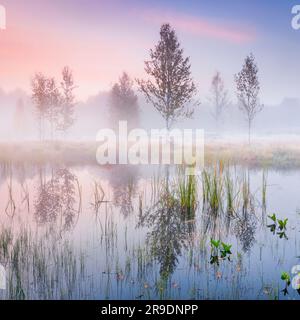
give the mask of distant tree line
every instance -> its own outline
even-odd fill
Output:
[[[166,127],[169,131],[179,118],[189,118],[193,116],[194,108],[200,104],[196,98],[197,90],[191,75],[191,66],[189,57],[185,57],[183,50],[174,29],[168,24],[162,24],[160,31],[160,38],[154,49],[150,49],[150,58],[145,63],[145,72],[148,78],[136,80],[139,90],[144,96],[147,102],[152,104],[165,120]],[[38,124],[40,139],[45,137],[45,123],[49,124],[52,139],[55,132],[60,131],[65,133],[74,123],[74,111],[75,103],[73,74],[70,68],[65,67],[62,72],[62,80],[59,87],[54,78],[49,78],[38,72],[32,80],[32,97],[35,107]],[[263,106],[259,101],[260,85],[258,77],[258,69],[253,53],[247,56],[240,72],[235,75],[236,93],[240,109],[245,116],[248,126],[248,140],[250,144],[252,125],[256,115],[262,110]],[[119,120],[127,120],[129,127],[134,127],[138,124],[139,112],[138,98],[133,88],[133,82],[125,71],[118,82],[114,84],[109,94],[110,122],[115,129]],[[212,79],[209,99],[212,105],[212,110],[211,114],[215,121],[217,130],[220,131],[221,121],[230,101],[220,72],[216,72]]]

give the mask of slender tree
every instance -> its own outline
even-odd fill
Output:
[[[160,39],[155,48],[150,50],[150,60],[145,62],[145,71],[150,78],[147,80],[137,80],[140,90],[145,96],[148,102],[152,103],[153,105],[160,113],[165,120],[167,129],[170,129],[174,122],[181,117],[191,117],[193,113],[193,108],[188,108],[188,105],[191,104],[193,96],[196,94],[196,87],[191,77],[190,64],[189,58],[184,58],[183,52],[174,30],[169,24],[162,24],[160,31]]]
[[[39,126],[39,133],[41,141],[45,135],[45,129],[46,119],[50,125],[51,138],[53,138],[54,132],[57,130],[66,132],[69,127],[71,127],[74,122],[74,117],[75,97],[73,92],[75,88],[72,71],[67,67],[63,67],[62,76],[61,88],[58,87],[55,79],[51,77],[49,78],[41,73],[36,73],[31,82],[32,90],[32,97],[36,110]]]
[[[110,92],[109,100],[110,110],[110,118],[111,124],[115,127],[119,120],[127,120],[129,128],[133,128],[138,125],[139,117],[139,110],[138,99],[133,89],[133,82],[130,78],[125,71],[119,79],[119,82],[114,84]]]
[[[62,69],[62,80],[61,84],[62,92],[61,96],[60,113],[60,118],[57,125],[57,130],[65,132],[73,125],[75,120],[74,116],[75,100],[74,89],[76,88],[74,84],[73,71],[67,66]]]
[[[46,93],[47,97],[47,110],[46,115],[48,120],[50,124],[51,133],[51,137],[53,140],[54,130],[56,129],[59,119],[59,112],[61,108],[60,106],[61,102],[61,96],[55,80],[54,78],[48,78],[47,81],[47,89]]]
[[[237,97],[239,102],[239,106],[242,112],[246,115],[246,119],[248,124],[248,139],[249,145],[251,140],[251,130],[253,121],[256,115],[263,109],[263,105],[259,102],[260,83],[258,77],[258,68],[253,54],[251,54],[246,57],[242,70],[235,76],[236,87],[237,89]]]
[[[210,98],[209,98],[213,107],[213,111],[211,113],[215,121],[217,130],[219,131],[220,127],[220,122],[223,116],[224,110],[229,104],[228,93],[226,89],[225,90],[224,82],[221,76],[220,72],[216,72],[212,79],[211,86],[211,94]]]
[[[38,121],[38,125],[39,137],[41,141],[44,137],[44,133],[45,127],[44,129],[48,105],[48,92],[47,79],[42,73],[38,73],[34,75],[34,76],[31,83],[32,91],[32,100],[34,104]]]

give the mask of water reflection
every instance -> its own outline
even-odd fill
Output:
[[[34,213],[36,220],[39,224],[52,223],[57,223],[61,231],[67,231],[73,228],[79,214],[80,208],[75,207],[77,202],[76,197],[79,197],[76,193],[78,190],[77,185],[78,181],[76,176],[68,168],[51,169],[50,179],[46,176],[44,168],[40,168],[39,173],[39,184],[37,197],[34,203]]]
[[[242,246],[242,250],[245,252],[251,251],[250,250],[253,245],[255,241],[255,235],[257,224],[257,220],[255,216],[250,214],[246,214],[241,217],[239,217],[236,223],[234,228],[236,236],[239,240]]]
[[[242,246],[242,250],[245,252],[251,251],[250,250],[253,245],[255,241],[255,236],[257,225],[258,220],[256,216],[255,203],[255,198],[253,193],[251,190],[251,177],[249,169],[248,169],[244,177],[243,190],[242,188],[243,196],[243,204],[241,212],[241,215],[238,215],[237,220],[234,227],[234,231],[237,238],[240,242]]]
[[[134,209],[133,204],[133,199],[137,194],[138,183],[139,177],[139,169],[137,166],[123,165],[125,166],[119,165],[114,167],[114,169],[110,171],[109,178],[110,185],[113,191],[113,202],[116,207],[120,208],[120,212],[125,216],[123,217],[128,217],[132,213]]]
[[[228,210],[228,198],[223,180],[219,179],[219,170],[215,180],[222,196],[216,211],[210,210],[211,204],[202,207],[203,199],[201,179],[195,181],[181,178],[174,170],[167,179],[160,171],[152,180],[152,172],[137,171],[137,167],[120,166],[112,168],[49,166],[12,165],[5,163],[0,165],[0,175],[1,215],[1,226],[7,230],[0,230],[0,263],[7,266],[16,263],[8,292],[0,292],[0,298],[79,298],[122,298],[133,299],[137,297],[147,298],[214,298],[219,299],[266,298],[266,292],[272,292],[272,298],[279,294],[281,298],[298,298],[291,288],[287,297],[276,291],[282,284],[279,276],[283,270],[289,271],[297,261],[299,242],[299,218],[294,210],[300,206],[298,198],[290,190],[299,190],[299,174],[283,176],[279,173],[269,172],[268,177],[267,216],[274,212],[281,219],[288,218],[288,240],[276,238],[266,227],[266,222],[261,215],[262,196],[261,192],[262,172],[237,172],[238,179],[231,175],[232,210]],[[218,267],[210,265],[210,238],[232,245],[232,260],[224,261]],[[97,212],[97,224],[93,206],[94,192],[99,193],[94,202],[103,205]],[[95,190],[94,181],[99,183],[99,192]],[[10,202],[9,210],[5,215],[5,209]],[[54,289],[48,292],[49,282]],[[81,215],[81,201],[84,211]],[[106,277],[109,284],[103,282]],[[16,294],[24,291],[24,295]],[[248,178],[251,174],[251,184]]]
[[[192,235],[195,229],[195,219],[189,220],[183,215],[182,208],[179,201],[169,192],[164,192],[158,201],[144,212],[140,214],[139,219],[138,227],[142,226],[148,228],[147,237],[147,245],[149,246],[152,257],[160,264],[160,274],[163,279],[167,279],[174,272],[178,262],[178,258],[181,256],[182,250],[187,248],[188,244],[192,239]]]

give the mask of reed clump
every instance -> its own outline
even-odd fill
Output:
[[[178,188],[177,192],[182,212],[188,217],[190,217],[194,216],[195,211],[197,207],[197,176],[195,175],[186,175],[183,171],[179,172],[177,184]]]
[[[215,215],[222,213],[226,213],[230,215],[236,214],[241,210],[246,210],[249,208],[252,196],[251,194],[249,176],[245,175],[241,178],[239,178],[235,171],[235,168],[225,164],[221,161],[215,165],[202,171],[202,182],[203,208],[208,212]]]
[[[77,252],[69,241],[65,240],[59,240],[52,230],[48,230],[46,233],[39,237],[33,234],[30,230],[24,229],[13,231],[11,227],[3,227],[0,231],[0,262],[6,270],[6,289],[1,298],[16,300],[33,299],[73,299],[80,296],[80,292],[82,292],[84,280],[83,276],[85,261],[81,252]]]

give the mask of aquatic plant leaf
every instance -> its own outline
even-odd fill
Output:
[[[231,249],[232,245],[226,244],[222,242],[222,245],[223,249],[226,253],[227,254],[232,254],[231,251]]]
[[[286,230],[286,227],[288,219],[283,219],[285,220],[278,220],[279,228],[281,230]]]
[[[285,232],[277,232],[277,234],[278,234],[280,239],[285,238],[287,241],[288,239],[288,238]]]
[[[274,220],[275,224],[277,219],[275,214],[274,213],[271,217],[270,215],[268,216],[273,222]]]
[[[217,264],[219,267],[219,257],[216,255],[211,255],[210,260],[210,264]]]
[[[281,280],[286,281],[289,285],[290,283],[290,277],[289,273],[285,272],[282,272],[281,276]]]
[[[282,290],[280,291],[283,292],[284,296],[288,295],[288,292],[287,288],[285,288]]]
[[[276,224],[271,224],[273,225],[268,225],[266,226],[271,229],[269,230],[274,234],[275,234],[276,228]]]
[[[220,246],[220,240],[216,241],[216,240],[211,239],[211,245],[216,248],[219,248]]]
[[[281,276],[281,280],[286,280],[289,276],[287,272],[282,272]]]

